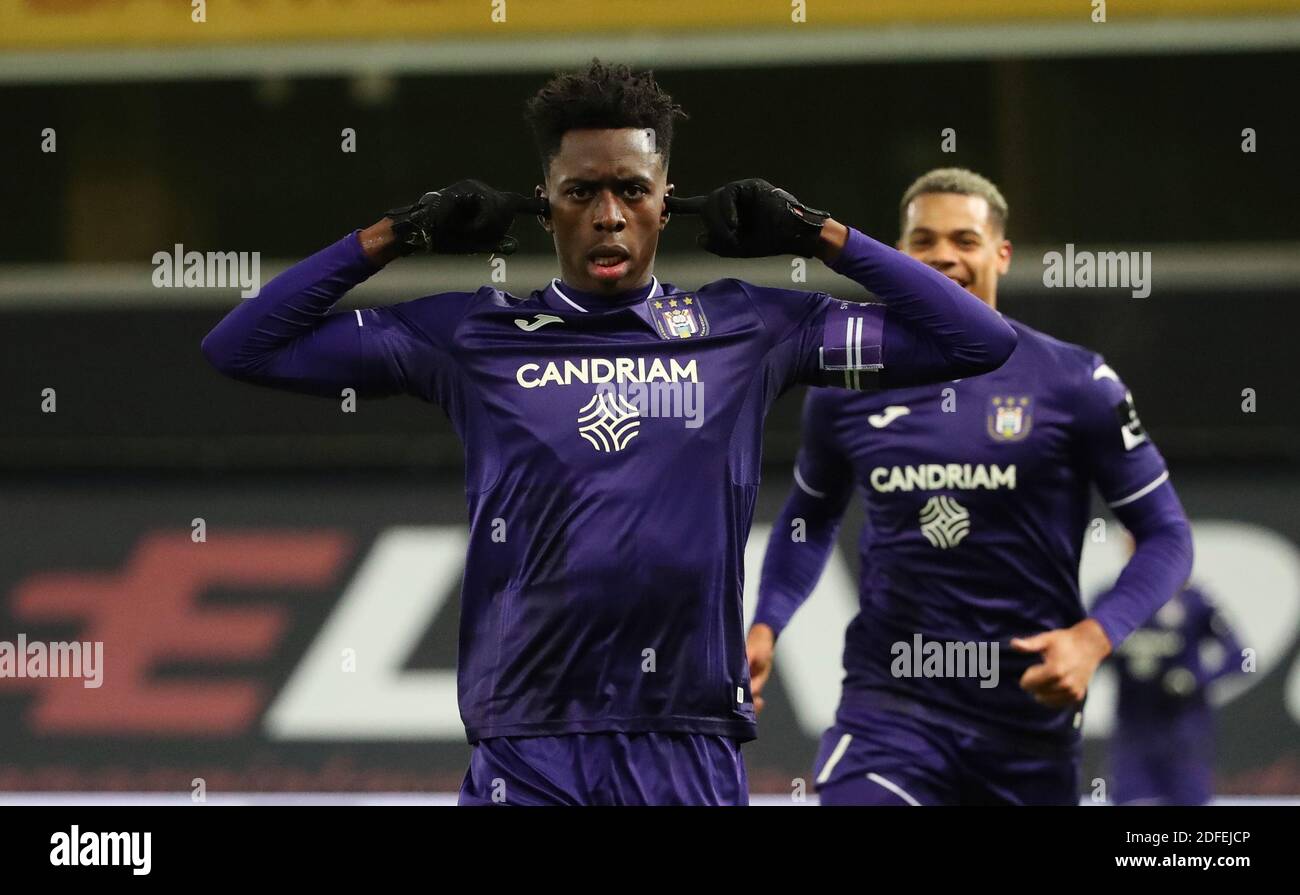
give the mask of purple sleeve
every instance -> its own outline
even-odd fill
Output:
[[[1087,374],[1074,401],[1084,462],[1095,484],[1121,523],[1134,535],[1136,550],[1112,588],[1095,602],[1091,615],[1101,625],[1114,648],[1183,588],[1191,572],[1193,553],[1190,524],[1170,481],[1165,462],[1138,420],[1130,391],[1100,356],[1091,357]]]
[[[1191,572],[1193,551],[1190,527],[1174,489],[1166,480],[1162,485],[1138,501],[1114,509],[1116,515],[1136,540],[1136,549],[1113,586],[1099,597],[1090,614],[1103,628],[1114,649],[1134,630],[1142,625],[1183,586]]]
[[[794,470],[795,484],[773,528],[764,559],[758,591],[759,595],[754,622],[768,624],[778,637],[799,607],[813,591],[835,546],[836,534],[852,492],[853,476],[849,463],[836,444],[832,430],[834,409],[838,396],[834,390],[811,389],[806,396],[803,413],[803,439]]]
[[[409,392],[432,402],[436,397],[435,378],[450,362],[447,352],[433,343],[425,330],[413,324],[411,309],[427,299],[386,308],[370,308],[331,313],[331,308],[351,289],[379,270],[364,254],[356,231],[284,271],[264,286],[259,293],[231,310],[202,341],[202,353],[217,370],[237,380],[304,393],[337,397],[343,388],[354,388],[358,396],[382,396]]]
[[[926,384],[986,373],[1001,366],[1016,348],[1017,332],[995,311],[932,268],[850,227],[846,244],[829,268],[853,280],[880,299],[882,304],[859,305],[849,302],[835,302],[825,315],[822,366],[825,372],[822,384],[854,388],[863,387],[845,382],[845,371],[855,368],[878,373],[877,387],[888,388]]]

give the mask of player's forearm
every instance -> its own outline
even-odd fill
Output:
[[[844,249],[848,236],[848,228],[843,224],[829,217],[823,224],[820,235],[821,240],[817,253],[817,257],[829,266],[834,264]]]
[[[371,226],[360,231],[359,240],[363,252],[376,268],[380,268],[401,256],[399,241],[393,229],[393,221],[386,217]]]
[[[237,378],[249,378],[265,367],[268,360],[295,340],[312,332],[344,294],[378,270],[363,250],[355,232],[287,269],[262,287],[258,295],[244,301],[229,312],[202,341],[203,355],[221,372]]]
[[[794,614],[815,588],[833,548],[842,517],[842,508],[830,505],[827,499],[808,495],[796,485],[774,525],[762,568],[754,624],[767,624],[778,637]]]
[[[1011,354],[1017,342],[1016,332],[993,310],[936,270],[851,228],[846,228],[842,249],[828,266],[871,292],[887,305],[882,350],[882,360],[887,384],[892,387],[923,384],[981,374],[999,367]],[[835,235],[827,236],[827,254],[832,253]]]
[[[1117,647],[1131,632],[1144,623],[1166,602],[1182,589],[1191,573],[1193,553],[1190,525],[1172,487],[1164,485],[1117,515],[1134,536],[1136,549],[1112,588],[1097,600],[1091,614],[1105,632],[1113,647]]]

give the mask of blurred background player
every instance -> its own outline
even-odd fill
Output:
[[[1074,804],[1078,801],[1082,702],[1097,665],[1185,583],[1193,563],[1190,530],[1162,457],[1143,430],[1126,387],[1099,355],[1011,321],[1020,338],[1009,362],[989,374],[872,397],[814,388],[807,396],[794,486],[769,541],[748,647],[756,696],[770,675],[775,639],[818,581],[855,482],[866,496],[866,520],[861,539],[860,612],[848,626],[844,655],[846,675],[835,724],[824,734],[814,770],[822,804]],[[1006,202],[994,184],[971,171],[950,168],[931,171],[915,181],[902,197],[900,249],[940,272],[993,308],[998,281],[1010,266]],[[1085,615],[1079,595],[1078,570],[1093,485],[1136,538],[1137,549],[1112,589]],[[992,653],[990,672],[942,666],[918,675],[910,653],[928,643],[969,645]],[[797,519],[806,538],[790,536]]]
[[[1188,584],[1119,646],[1110,660],[1118,675],[1118,698],[1115,729],[1109,744],[1113,801],[1118,804],[1157,804],[1204,805],[1213,797],[1214,711],[1208,699],[1211,683],[1241,671],[1242,648],[1233,629],[1202,588]]]
[[[465,445],[469,546],[462,592],[457,695],[472,753],[460,804],[746,804],[749,792],[739,744],[755,736],[742,615],[743,549],[752,519],[764,415],[778,394],[797,382],[865,388],[919,383],[990,370],[1010,355],[1016,335],[998,316],[932,270],[760,180],[734,181],[710,193],[698,208],[706,226],[699,245],[725,257],[815,256],[885,301],[867,305],[725,278],[688,293],[653,275],[658,239],[669,218],[668,166],[674,119],[684,114],[651,76],[594,61],[586,70],[555,76],[526,105],[546,179],[533,202],[470,180],[427,195],[291,267],[226,316],[203,341],[203,353],[223,374],[252,383],[336,398],[347,388],[363,398],[407,393],[444,408]],[[330,313],[337,301],[392,260],[419,250],[449,255],[509,250],[511,219],[523,210],[538,211],[553,239],[561,277],[521,298],[487,285],[472,292],[446,292],[390,306]],[[701,420],[651,419],[620,391],[637,384],[708,390]]]

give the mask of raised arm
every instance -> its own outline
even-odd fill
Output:
[[[403,385],[394,367],[386,361],[385,349],[400,344],[400,334],[390,330],[385,338],[368,338],[384,328],[376,309],[331,314],[332,307],[351,289],[379,270],[389,249],[371,227],[368,231],[356,231],[281,273],[264,286],[257,295],[236,306],[205,337],[200,345],[205,358],[222,374],[246,382],[311,394],[337,396],[344,387],[356,388],[358,394],[379,395],[400,392]],[[364,333],[366,315],[371,317],[372,333]],[[371,251],[365,250],[362,240],[369,231]]]
[[[467,180],[425,195],[411,205],[392,210],[376,224],[350,234],[278,275],[255,295],[232,310],[202,341],[202,353],[224,375],[256,384],[312,394],[338,396],[343,388],[355,388],[357,395],[378,396],[408,392],[434,401],[436,373],[449,361],[446,348],[430,335],[429,318],[436,324],[456,317],[457,303],[450,300],[419,322],[409,304],[332,313],[333,306],[349,291],[396,258],[417,251],[451,254],[514,250],[515,242],[506,235],[516,213],[532,209],[521,195],[499,192],[477,181]]]
[[[706,228],[697,241],[702,248],[724,257],[757,257],[786,254],[820,258],[833,270],[851,279],[878,297],[880,303],[856,307],[857,302],[841,302],[828,317],[822,370],[846,372],[840,381],[828,376],[826,384],[856,389],[921,385],[990,372],[1006,361],[1016,346],[1017,332],[993,310],[936,270],[833,219],[829,214],[802,204],[793,195],[758,178],[730,182],[702,197],[668,200],[667,207],[673,212],[701,214]]]
[[[817,254],[831,269],[853,280],[881,300],[886,308],[880,330],[881,360],[880,386],[888,388],[926,384],[981,374],[1000,367],[1014,350],[1018,335],[1000,315],[941,273],[895,249],[877,241],[855,229],[828,218],[823,228]]]

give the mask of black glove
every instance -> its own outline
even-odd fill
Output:
[[[757,257],[786,254],[813,257],[817,254],[822,226],[829,217],[828,213],[804,205],[788,192],[756,178],[730,182],[705,196],[691,199],[667,198],[666,211],[682,213],[698,213],[704,218],[705,230],[697,239],[698,246],[722,257]]]
[[[543,213],[540,200],[497,190],[480,181],[465,179],[438,191],[426,193],[414,204],[385,212],[385,216],[393,220],[393,229],[404,256],[418,251],[442,254],[470,254],[486,252],[508,255],[517,249],[518,241],[507,235],[516,213]]]

